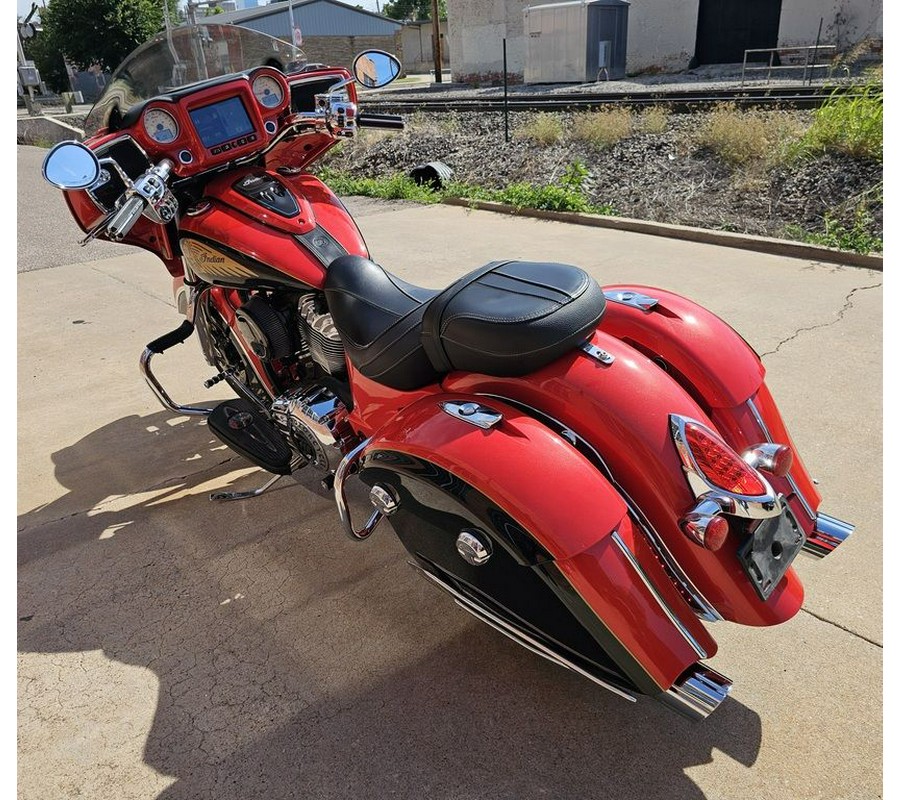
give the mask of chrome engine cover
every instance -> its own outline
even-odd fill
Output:
[[[271,406],[274,420],[298,456],[327,472],[334,472],[343,457],[339,444],[339,435],[336,431],[337,422],[346,412],[346,406],[327,388],[319,384],[295,389],[276,398]]]

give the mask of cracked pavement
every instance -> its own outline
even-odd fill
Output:
[[[221,445],[202,422],[162,411],[139,376],[136,362],[146,342],[179,325],[164,268],[145,252],[100,242],[79,264],[78,232],[56,191],[39,183],[40,149],[19,146],[19,215],[37,198],[45,226],[20,218],[18,296],[18,792],[21,800],[70,797],[247,800],[251,798],[676,798],[869,800],[881,796],[882,754],[882,274],[690,243],[451,208],[349,200],[374,257],[404,279],[437,288],[490,259],[509,257],[563,261],[581,265],[602,282],[660,286],[694,298],[723,317],[763,355],[769,384],[807,466],[820,483],[824,511],[857,524],[857,531],[833,556],[796,562],[806,588],[804,612],[777,628],[754,629],[719,623],[710,627],[721,648],[710,664],[736,681],[732,695],[707,721],[692,724],[646,698],[632,705],[526,652],[464,613],[408,569],[402,548],[387,525],[362,545],[342,535],[333,501],[310,470],[253,500],[213,505],[210,491],[259,486],[264,476]],[[201,387],[209,373],[195,340],[160,357],[157,375],[178,402],[207,402],[218,395]]]

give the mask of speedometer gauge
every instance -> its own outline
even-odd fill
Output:
[[[267,108],[273,108],[279,105],[283,98],[283,92],[281,87],[277,80],[269,76],[261,76],[253,81],[252,87],[254,94],[259,103]]]
[[[143,120],[144,128],[148,135],[155,141],[162,144],[173,141],[178,136],[178,126],[176,120],[168,113],[159,109],[151,109],[144,113]]]

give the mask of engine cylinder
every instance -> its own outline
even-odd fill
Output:
[[[310,293],[300,296],[298,303],[298,325],[301,333],[307,342],[312,359],[330,374],[340,374],[346,369],[345,352],[339,333],[329,312],[322,309],[325,300],[320,294]]]

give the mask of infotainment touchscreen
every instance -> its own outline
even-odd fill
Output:
[[[254,132],[254,127],[240,98],[234,97],[226,100],[191,110],[190,116],[204,147],[211,149],[216,146],[250,134]]]

